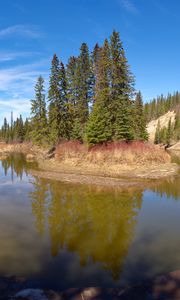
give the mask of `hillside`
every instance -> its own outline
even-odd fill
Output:
[[[170,111],[174,111],[177,113],[180,109],[180,92],[177,92],[173,94],[169,94],[166,96],[161,95],[149,102],[144,104],[144,110],[145,118],[147,123],[160,117],[164,115]]]
[[[156,130],[158,125],[158,120],[160,123],[160,128],[162,129],[163,127],[167,128],[168,126],[169,120],[171,119],[172,124],[175,124],[175,120],[176,114],[174,111],[168,111],[167,113],[161,116],[155,120],[150,121],[147,125],[147,129],[149,136],[149,140],[150,142],[154,142]]]

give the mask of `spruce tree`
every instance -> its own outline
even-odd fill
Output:
[[[160,121],[159,119],[157,125],[156,129],[154,143],[156,144],[160,144],[161,142],[161,138],[160,134],[161,128]]]
[[[131,98],[133,91],[134,79],[129,69],[129,68],[121,40],[118,32],[114,31],[111,36],[111,82],[112,86],[111,93],[111,112],[113,128],[113,138],[116,140],[129,140],[133,139],[133,133],[132,110],[132,103]]]
[[[168,124],[166,138],[166,142],[167,146],[170,146],[170,144],[172,136],[172,126],[171,119],[170,117]]]
[[[60,89],[59,114],[60,118],[59,119],[59,137],[63,139],[68,139],[69,141],[71,134],[72,125],[71,120],[72,122],[71,113],[71,106],[68,97],[68,84],[67,80],[66,71],[63,63],[62,62],[60,63],[59,78]]]
[[[90,92],[91,94],[90,87],[90,79],[91,75],[90,60],[88,47],[86,43],[82,43],[80,50],[80,54],[77,61],[77,64],[75,76],[76,93],[77,97],[76,99],[75,114],[74,129],[72,134],[74,139],[78,139],[82,140],[83,138],[84,131],[88,118],[89,112]],[[77,132],[77,127],[79,131],[80,130],[81,131]]]
[[[141,93],[140,91],[136,94],[134,106],[134,112],[133,110],[134,116],[134,135],[135,139],[140,140],[147,140],[148,138],[148,134],[146,128],[145,115],[144,117],[143,102]]]
[[[109,107],[110,107],[110,86],[109,75],[110,65],[109,50],[109,46],[107,38],[104,43],[103,47],[100,51],[100,56],[97,69],[97,75],[95,89],[95,100],[92,112],[89,119],[86,130],[86,139],[89,145],[94,145],[100,143],[104,143],[110,141],[112,137],[112,133],[111,118]]]
[[[25,134],[24,129],[24,125],[22,117],[22,116],[21,114],[18,120],[19,122],[18,123],[17,134],[18,138],[18,142],[22,143],[24,140],[24,136]]]
[[[58,61],[59,60],[55,53],[52,62],[49,90],[48,96],[49,100],[49,119],[50,135],[50,139],[53,144],[57,143],[60,139],[69,139],[70,135],[69,128],[70,124],[69,115],[68,101],[67,84],[66,71],[63,63]]]
[[[31,116],[32,130],[31,134],[33,142],[40,145],[44,143],[47,139],[47,123],[46,106],[45,97],[44,84],[44,80],[41,75],[37,80],[37,82],[35,86],[35,99],[31,101]]]
[[[59,124],[61,119],[60,100],[60,91],[59,72],[60,74],[59,60],[56,54],[55,53],[52,60],[51,73],[50,78],[48,95],[49,107],[49,116],[48,121],[49,127],[50,133],[49,131],[50,141],[53,143],[57,143],[60,136]]]
[[[68,102],[71,107],[71,108],[74,112],[75,109],[75,107],[77,100],[77,96],[76,79],[76,74],[77,62],[77,58],[73,56],[69,58],[67,66],[66,71],[67,82]],[[74,115],[73,116],[74,118]]]
[[[179,110],[176,114],[174,128],[174,136],[175,140],[179,141],[180,139],[180,112]]]
[[[95,89],[97,77],[98,71],[98,66],[100,55],[101,49],[98,44],[96,44],[91,55],[91,105],[93,105],[95,100]]]

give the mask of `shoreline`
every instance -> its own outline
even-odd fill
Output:
[[[47,158],[48,150],[33,146],[27,142],[22,144],[8,145],[0,145],[0,160],[5,160],[9,154],[16,153],[23,153],[26,157],[27,161],[36,161],[38,165],[38,170],[33,170],[31,169],[29,173],[34,176],[74,184],[83,184],[107,186],[116,186],[123,187],[136,186],[145,182],[155,181],[159,179],[164,179],[168,177],[177,175],[180,168],[178,164],[170,162],[157,164],[158,163],[148,164],[104,164],[106,165],[89,164],[83,161],[78,163],[72,159],[70,159],[59,161],[54,158]]]
[[[107,173],[102,169],[96,168],[88,169],[76,166],[73,167],[62,162],[58,162],[53,159],[49,160],[37,160],[39,168],[39,170],[30,170],[30,174],[34,176],[52,180],[55,180],[67,183],[78,184],[86,184],[93,185],[125,187],[135,186],[142,185],[146,182],[147,184],[158,179],[164,179],[171,176],[178,174],[179,166],[174,163],[169,163],[155,166],[143,167],[129,167],[127,170],[127,166],[118,166],[120,169],[119,173]]]
[[[168,299],[175,300],[180,298],[176,296],[178,296],[180,291],[180,271],[179,269],[175,271],[164,275],[155,276],[153,279],[148,279],[141,282],[135,284],[129,285],[123,287],[111,288],[94,287],[70,288],[62,290],[52,290],[46,289],[40,286],[36,282],[32,283],[29,279],[14,276],[6,277],[0,277],[0,299],[5,300],[11,299],[24,300],[40,299],[47,300],[70,300],[74,299],[79,300],[96,300],[94,299],[105,300],[107,299],[112,300],[116,299],[123,300],[129,300],[136,299],[141,300],[150,299],[155,300]]]

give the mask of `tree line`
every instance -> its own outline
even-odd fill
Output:
[[[135,82],[134,77],[131,73],[120,36],[118,32],[113,31],[109,39],[105,39],[104,43],[100,47],[97,43],[90,53],[87,43],[83,43],[80,48],[80,54],[76,57],[71,55],[66,65],[54,54],[51,64],[51,68],[49,80],[49,87],[46,94],[43,76],[39,76],[35,88],[35,96],[31,103],[31,117],[23,123],[22,116],[8,125],[5,119],[0,134],[1,139],[8,141],[15,141],[31,140],[36,144],[56,144],[62,140],[77,140],[92,145],[116,141],[146,140],[148,138],[145,119],[142,96],[140,92],[136,93],[134,87]]]
[[[156,129],[154,143],[157,144],[165,144],[168,146],[170,146],[171,142],[178,141],[180,140],[180,112],[179,110],[176,112],[175,121],[173,124],[170,117],[168,124],[168,126],[167,127],[163,126],[161,126],[161,123],[159,119],[158,121],[157,127]]]
[[[162,125],[159,119],[157,125],[156,129],[155,138],[154,140],[155,144],[162,144],[170,145],[172,141],[179,141],[180,139],[180,92],[176,91],[174,94],[170,94],[170,93],[166,96],[163,95],[159,96],[148,103],[147,102],[144,106],[144,114],[146,122],[147,123],[151,121],[151,120],[155,120],[169,111],[174,111],[176,115],[175,118],[175,122],[174,122],[170,119],[168,123],[168,126],[162,126]]]
[[[155,98],[151,101],[147,103],[146,102],[144,106],[144,110],[145,118],[147,123],[158,118],[163,115],[169,111],[176,111],[177,115],[178,116],[180,104],[180,91],[179,93],[178,91],[173,94],[170,94],[170,93],[166,96],[162,95]]]
[[[0,140],[6,142],[6,143],[17,142],[22,143],[20,142],[26,141],[30,141],[30,129],[31,127],[28,118],[24,121],[21,115],[14,120],[13,115],[13,113],[11,113],[11,118],[10,125],[8,122],[6,118],[4,118],[4,121],[2,126],[0,130]]]

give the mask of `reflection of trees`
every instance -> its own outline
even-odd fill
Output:
[[[85,265],[88,260],[102,264],[104,268],[110,270],[114,278],[118,279],[123,262],[133,238],[133,234],[136,221],[136,217],[142,201],[142,192],[126,191],[119,193],[114,190],[109,191],[90,187],[78,186],[75,187],[64,185],[58,182],[49,182],[43,179],[38,179],[34,184],[34,192],[30,195],[33,199],[32,204],[32,209],[36,219],[36,226],[38,231],[42,233],[45,225],[45,214],[49,230],[51,242],[51,252],[54,257],[63,248],[79,254],[81,265]],[[50,201],[47,203],[47,194],[48,188],[50,193]]]
[[[178,200],[180,197],[180,176],[169,177],[165,179],[160,181],[152,187],[151,186],[151,190],[155,192],[161,196],[166,195],[167,198],[171,198],[172,197],[176,200]]]
[[[27,171],[30,166],[33,167],[35,166],[35,163],[30,163],[26,161],[25,155],[24,155],[20,153],[15,153],[17,154],[12,154],[7,157],[6,159],[1,161],[1,166],[3,167],[5,176],[7,176],[9,170],[11,173],[11,177],[13,182],[14,177],[14,174],[21,179],[22,179],[23,174],[24,172],[27,176]]]
[[[35,214],[36,220],[36,225],[35,223],[36,228],[40,235],[43,235],[45,230],[46,214],[46,204],[48,193],[47,195],[48,189],[48,185],[44,184],[43,185],[43,180],[37,178],[36,181],[33,181],[34,190],[30,194],[30,196],[32,200],[32,212],[34,216]]]

